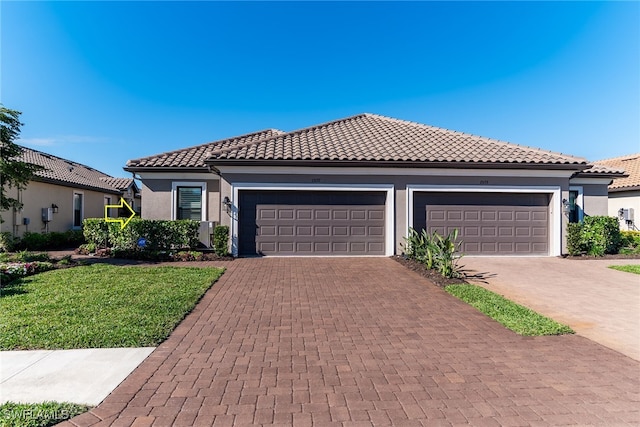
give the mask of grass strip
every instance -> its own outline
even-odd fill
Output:
[[[17,281],[2,289],[0,297],[0,322],[3,331],[0,335],[0,350],[99,348],[156,346],[164,340],[191,310],[211,285],[220,277],[224,270],[219,268],[175,267],[126,267],[96,264],[46,272]]]
[[[89,410],[87,406],[68,403],[47,402],[35,404],[27,404],[8,402],[0,405],[0,427],[45,427],[52,426],[72,418]]]
[[[637,274],[640,274],[640,265],[612,265],[614,266],[609,266],[610,269],[612,269],[625,272]]]
[[[448,285],[444,290],[464,301],[509,329],[521,335],[528,336],[557,335],[575,333],[572,329],[565,325],[560,324],[549,318],[541,315],[525,307],[515,303],[503,297],[477,285],[465,284]]]

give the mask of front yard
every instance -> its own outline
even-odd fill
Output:
[[[131,347],[156,346],[167,337],[223,272],[222,268],[168,267],[122,267],[96,264],[46,272],[18,280],[3,286],[0,297],[0,322],[3,326],[3,332],[0,336],[0,350],[55,349]]]

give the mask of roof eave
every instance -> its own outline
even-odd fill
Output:
[[[122,168],[125,171],[134,173],[139,172],[210,172],[210,168],[208,166],[202,167],[167,167],[165,166],[161,167],[139,166],[127,166]]]
[[[485,169],[538,169],[561,170],[571,170],[579,172],[590,166],[586,164],[546,163],[490,162],[468,162],[460,161],[456,162],[446,161],[439,162],[409,161],[386,161],[364,160],[262,160],[240,159],[209,159],[204,162],[213,167],[217,165],[254,166],[290,166],[294,167],[298,166],[303,167],[307,166],[334,167],[381,167],[410,168],[456,168]]]
[[[83,189],[95,191],[99,192],[115,194],[119,195],[123,193],[115,188],[109,189],[89,185],[73,183],[61,180],[36,176],[31,179],[34,181],[46,183],[59,185],[71,188]]]
[[[608,192],[611,193],[623,192],[632,191],[640,191],[640,185],[637,185],[633,186],[628,186],[622,187],[608,188]]]

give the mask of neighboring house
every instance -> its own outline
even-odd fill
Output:
[[[121,196],[137,214],[139,217],[141,213],[141,195],[140,190],[135,182],[132,178],[124,178],[104,177],[100,179],[107,184],[120,192]],[[122,209],[121,216],[129,216],[125,211],[125,209]],[[119,204],[117,200],[115,204]]]
[[[10,231],[15,236],[21,236],[27,231],[33,232],[64,231],[81,228],[83,218],[104,217],[105,205],[119,203],[121,197],[128,198],[139,206],[139,189],[132,178],[115,178],[82,164],[28,148],[24,147],[20,160],[41,166],[46,169],[37,172],[25,190],[18,191],[14,188],[9,190],[8,195],[17,199],[23,203],[23,209],[16,211],[5,211],[1,213],[4,223],[1,224],[2,231]],[[110,212],[110,215],[117,216],[117,212]]]
[[[640,153],[637,153],[619,157],[597,161],[596,164],[606,167],[624,170],[627,177],[615,178],[608,188],[608,214],[619,218],[621,229],[638,230],[640,219],[637,215],[640,215]]]
[[[446,233],[455,228],[460,230],[463,252],[470,255],[560,255],[564,249],[566,224],[584,214],[597,215],[607,214],[607,185],[622,172],[604,167],[595,171],[585,159],[411,122],[370,114],[363,114],[291,132],[268,130],[129,161],[125,168],[142,179],[143,217],[162,219],[188,218],[230,226],[232,254],[237,255],[371,255],[388,256],[402,252],[402,245],[410,227]]]

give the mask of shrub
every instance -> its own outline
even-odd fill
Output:
[[[436,269],[443,277],[450,278],[457,278],[463,276],[457,263],[463,255],[457,253],[462,242],[457,242],[459,230],[455,229],[446,236],[441,236],[435,231],[430,235],[424,228],[419,234],[415,229],[409,228],[409,235],[405,240],[404,248],[406,256],[424,264],[427,269]]]
[[[585,218],[584,223],[574,224],[568,224],[567,233],[567,249],[570,255],[577,255],[586,254],[594,256],[602,256],[606,254],[613,254],[617,253],[621,246],[622,242],[618,219],[614,217],[600,216],[591,216]]]
[[[149,220],[133,218],[123,230],[118,222],[106,222],[103,218],[84,219],[84,235],[88,243],[95,244],[97,248],[113,248],[118,250],[135,251],[165,251],[173,249],[189,249],[197,246],[198,238],[199,222],[191,220],[179,220],[175,221],[163,220]],[[143,248],[137,244],[140,238],[146,239]]]
[[[87,244],[83,244],[78,247],[75,252],[82,255],[87,255],[93,253],[95,253],[97,249],[97,245],[94,243],[85,243]]]
[[[586,253],[587,251],[586,243],[583,240],[582,232],[583,224],[581,223],[569,223],[567,226],[567,250],[569,254],[573,256],[577,256]]]
[[[23,250],[29,250],[33,251],[38,250],[50,250],[63,249],[72,247],[76,247],[84,241],[83,233],[79,230],[70,230],[65,232],[55,232],[43,233],[25,232],[21,239],[16,239],[14,246],[14,249]]]
[[[617,253],[620,247],[621,237],[618,219],[614,217],[602,216],[592,216],[585,218],[582,230],[582,234],[587,242],[587,252],[589,255],[600,256],[607,254],[612,254]]]
[[[619,253],[624,254],[640,254],[640,231],[621,231],[621,241]]]
[[[0,235],[0,252],[12,252],[14,249],[16,241],[11,232],[1,232]]]
[[[225,256],[229,255],[228,247],[229,235],[229,227],[225,225],[219,225],[214,228],[214,245],[215,253],[220,256]]]

